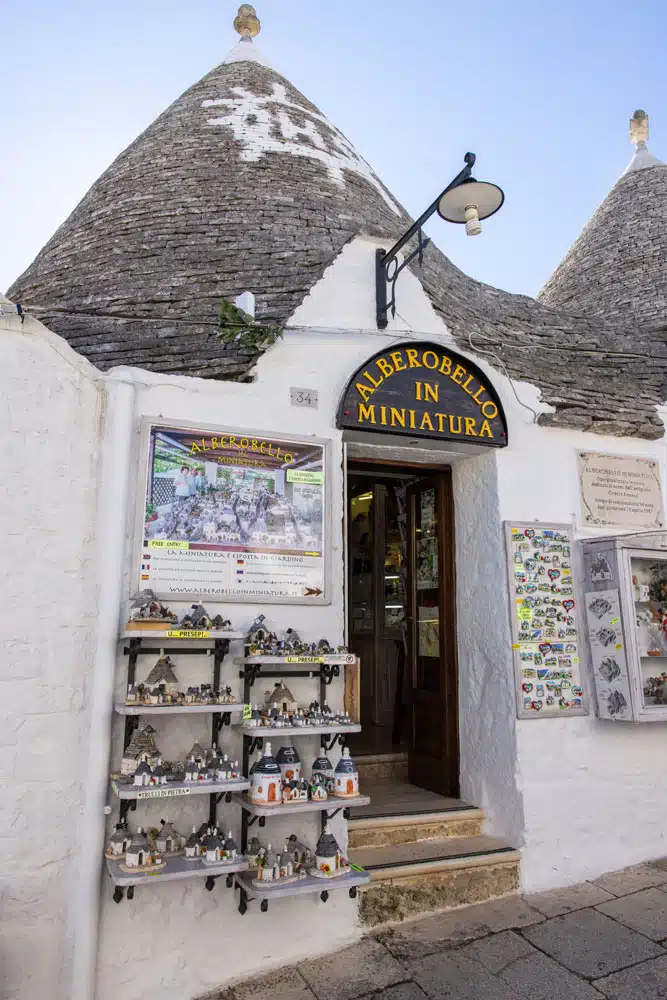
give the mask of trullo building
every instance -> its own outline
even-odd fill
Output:
[[[648,152],[646,115],[632,117],[635,157],[536,301],[485,286],[463,274],[431,244],[396,278],[393,310],[378,318],[378,250],[388,251],[412,221],[352,143],[260,53],[253,9],[244,4],[237,23],[242,38],[227,59],[175,101],[101,176],[2,301],[2,394],[12,424],[2,434],[6,502],[4,637],[10,651],[1,668],[10,694],[4,732],[12,779],[5,783],[5,979],[8,995],[59,1000],[182,1000],[287,961],[330,950],[420,907],[413,852],[434,907],[572,883],[665,853],[663,645],[663,576],[659,555],[641,556],[664,528],[665,258],[666,167]],[[346,858],[378,876],[352,897],[344,890],[272,899],[267,913],[203,869],[201,858],[166,859],[166,872],[180,864],[181,882],[157,874],[131,885],[101,870],[105,841],[120,821],[151,831],[166,817],[160,798],[122,799],[121,759],[134,730],[124,694],[146,676],[163,646],[184,684],[230,685],[238,702],[221,737],[204,706],[168,708],[151,720],[165,762],[176,769],[184,746],[218,744],[248,766],[251,737],[242,735],[242,705],[261,701],[263,674],[239,668],[243,632],[262,614],[264,641],[279,644],[292,628],[312,648],[307,666],[284,669],[304,730],[293,736],[302,760],[314,760],[322,733],[309,735],[306,720],[354,715],[348,746],[369,805],[331,819],[331,831]],[[147,588],[180,616],[198,601],[233,624],[227,639],[125,635],[129,596]],[[231,829],[241,856],[248,845],[248,807],[198,787],[170,797],[168,815],[176,829]],[[442,835],[378,861],[380,816],[397,826],[425,814]],[[294,835],[313,850],[326,801],[294,818],[266,817],[266,843]],[[317,653],[322,639],[360,659],[360,670],[323,671]],[[588,557],[583,541],[618,534],[626,538],[620,559],[611,548]],[[333,769],[341,753],[324,734]]]

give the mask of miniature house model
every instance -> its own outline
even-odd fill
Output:
[[[251,802],[257,805],[263,805],[278,804],[282,802],[282,776],[280,768],[271,751],[271,744],[267,742],[264,749],[264,754],[256,764],[250,777],[249,797]]]
[[[193,860],[198,859],[201,855],[201,843],[199,834],[196,827],[192,826],[192,831],[185,843],[184,851],[186,860]]]
[[[162,821],[161,828],[155,840],[155,846],[158,852],[162,854],[179,854],[182,850],[185,843],[185,839],[181,834],[176,831],[171,823],[167,821]]]
[[[160,753],[155,742],[154,736],[155,730],[149,724],[144,727],[135,730],[123,754],[121,765],[121,775],[133,775],[140,763],[147,763],[151,768],[158,763]]]
[[[315,851],[315,868],[327,876],[346,866],[336,839],[330,831],[327,824],[319,839]]]
[[[272,706],[277,705],[280,712],[286,715],[291,715],[297,712],[298,708],[298,703],[287,686],[282,681],[277,682],[273,690],[266,692],[265,701],[266,706],[269,710]]]
[[[148,675],[145,681],[145,686],[150,688],[162,686],[167,693],[173,694],[177,693],[180,689],[179,681],[174,671],[174,667],[173,663],[168,655],[162,655],[157,661]]]
[[[346,746],[343,751],[334,773],[334,787],[333,794],[337,797],[353,797],[359,795],[359,780],[356,766],[349,753],[349,749]]]
[[[295,747],[291,745],[285,745],[280,748],[276,756],[276,760],[280,768],[282,776],[284,781],[289,782],[297,780],[301,777],[301,759]]]
[[[320,756],[313,762],[311,770],[312,775],[320,774],[325,780],[326,786],[332,791],[332,786],[334,774],[334,768],[326,753],[325,747],[320,747]]]
[[[152,849],[144,832],[140,827],[132,837],[126,851],[125,860],[125,867],[129,869],[143,869],[145,870],[159,868],[164,866],[161,856],[159,851]]]
[[[109,839],[106,856],[113,859],[119,859],[125,855],[131,840],[131,836],[127,830],[122,824],[117,824]]]

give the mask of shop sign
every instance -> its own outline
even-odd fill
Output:
[[[581,452],[578,457],[579,469],[580,495],[583,523],[587,526],[633,530],[654,530],[664,528],[665,522],[659,463],[652,459],[628,455],[618,455],[590,452]]]
[[[141,512],[141,555],[138,586],[152,589],[161,599],[190,598],[199,600],[325,603],[325,578],[326,442],[316,439],[274,438],[255,432],[220,427],[213,429],[178,427],[148,424],[146,438],[146,472],[145,503]],[[175,629],[170,635],[183,638],[187,634]],[[201,638],[205,633],[186,633]]]
[[[489,447],[503,447],[507,445],[507,424],[500,399],[484,373],[469,359],[436,344],[409,342],[380,352],[362,365],[349,381],[339,408],[338,427],[435,440],[463,441]]]

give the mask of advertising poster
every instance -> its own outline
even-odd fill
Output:
[[[325,596],[325,467],[323,442],[269,438],[254,432],[196,430],[152,425],[149,430],[148,464],[139,586],[152,589],[159,598],[189,597],[216,600],[324,602]]]
[[[512,635],[517,687],[518,718],[545,718],[586,714],[582,677],[581,648],[579,632],[580,619],[573,568],[573,541],[570,526],[533,523],[512,523],[507,525],[507,549]]]

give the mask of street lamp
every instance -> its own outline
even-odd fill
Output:
[[[481,221],[496,213],[504,203],[504,193],[497,185],[487,182],[479,182],[470,175],[476,158],[474,153],[467,152],[464,158],[466,165],[431,205],[389,251],[378,249],[376,253],[376,319],[378,328],[383,329],[388,325],[389,311],[393,317],[396,311],[395,288],[397,279],[402,270],[417,256],[421,265],[423,261],[423,251],[431,241],[421,233],[423,225],[436,212],[446,221],[465,225],[467,235],[472,236],[481,234]],[[418,238],[418,246],[399,266],[397,255],[415,234]],[[392,292],[388,298],[388,287]]]

